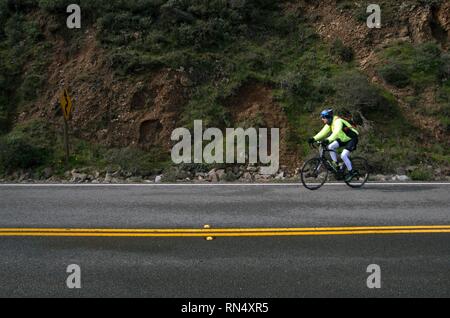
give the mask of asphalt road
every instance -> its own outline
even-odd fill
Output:
[[[59,297],[89,296],[94,297],[327,297],[450,297],[450,233],[425,233],[329,236],[243,237],[218,238],[210,242],[202,238],[68,237],[0,237],[0,297],[42,296]],[[296,186],[278,185],[274,186],[154,186],[74,187],[66,186],[26,187],[0,186],[0,228],[84,228],[169,229],[202,228],[206,223],[215,228],[244,228],[368,226],[405,226],[450,225],[450,185],[369,185],[363,190],[352,190],[342,186],[329,186],[313,193]],[[66,267],[75,263],[81,267],[82,289],[72,290],[66,287]],[[381,289],[369,289],[365,283],[369,274],[365,271],[371,263],[381,267]]]

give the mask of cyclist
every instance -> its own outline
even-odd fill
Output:
[[[330,155],[336,167],[338,167],[338,159],[335,151],[339,148],[344,147],[341,157],[347,168],[349,173],[345,176],[345,180],[349,182],[358,174],[353,169],[349,154],[357,148],[359,132],[347,121],[335,115],[332,109],[327,109],[321,112],[321,118],[325,125],[321,131],[316,136],[309,138],[308,142],[311,144],[318,141],[323,141],[324,146],[331,150]]]

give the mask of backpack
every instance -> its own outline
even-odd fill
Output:
[[[347,116],[340,116],[340,118],[344,120],[344,125],[345,127],[343,129],[344,133],[350,138],[355,138],[359,136],[360,135],[353,130],[357,130],[358,132],[358,126],[354,120],[352,115],[350,114]],[[347,122],[350,126],[349,126],[345,123]]]

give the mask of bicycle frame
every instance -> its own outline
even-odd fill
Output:
[[[319,156],[321,160],[325,165],[328,171],[329,171],[335,174],[335,176],[338,176],[341,172],[334,167],[331,163],[326,157],[326,153],[334,153],[339,154],[337,151],[331,150],[325,147],[321,144],[319,144]]]

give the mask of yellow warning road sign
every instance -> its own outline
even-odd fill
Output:
[[[72,101],[66,89],[65,88],[61,95],[60,99],[60,103],[65,119],[68,120],[70,116],[72,109]]]

